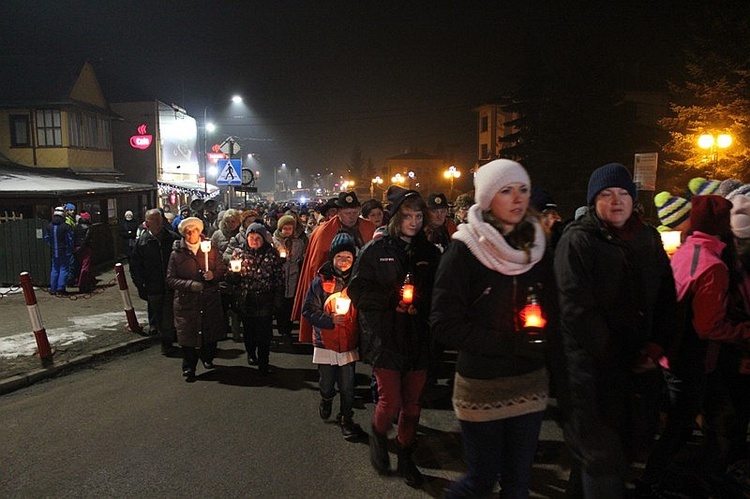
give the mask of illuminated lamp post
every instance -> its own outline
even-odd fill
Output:
[[[215,131],[216,127],[213,123],[207,123],[207,110],[209,106],[217,102],[222,102],[221,100],[210,102],[204,106],[203,113],[203,162],[204,184],[204,193],[208,194],[207,185],[208,167],[207,163],[208,159],[207,142],[207,133]],[[231,98],[233,103],[237,104],[242,103],[243,100],[241,96],[236,95]]]
[[[450,185],[449,198],[450,200],[453,196],[454,184],[454,180],[460,177],[461,173],[455,166],[451,166],[443,173],[444,177],[450,180]]]
[[[391,182],[395,184],[401,185],[405,183],[406,178],[400,173],[396,173],[391,179]]]
[[[711,166],[715,169],[718,165],[718,153],[719,149],[727,149],[732,143],[732,136],[728,134],[719,134],[717,137],[712,134],[702,134],[698,139],[698,145],[703,149],[710,150],[711,158]]]
[[[370,190],[370,195],[371,199],[374,199],[374,190],[375,184],[378,184],[378,186],[382,185],[383,181],[383,179],[379,176],[374,177],[376,178],[371,179]]]

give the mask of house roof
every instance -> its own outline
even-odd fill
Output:
[[[75,178],[67,175],[63,172],[52,173],[49,169],[42,170],[26,168],[8,163],[0,163],[0,196],[7,198],[33,197],[46,198],[73,197],[79,195],[87,195],[110,194],[153,190],[156,188],[149,184],[139,184],[119,181],[111,182],[105,182]]]

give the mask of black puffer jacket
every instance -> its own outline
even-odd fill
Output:
[[[399,238],[395,239],[386,235],[373,240],[363,247],[354,267],[348,293],[359,314],[361,355],[365,361],[374,367],[402,371],[428,369],[431,338],[428,319],[430,310],[434,277],[440,256],[439,250],[429,242],[421,231],[409,244]],[[412,272],[415,289],[414,305],[418,313],[414,315],[397,312],[401,288],[408,272]]]

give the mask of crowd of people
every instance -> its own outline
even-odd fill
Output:
[[[473,190],[450,202],[442,192],[423,197],[418,191],[390,186],[385,204],[373,199],[362,203],[353,191],[314,205],[260,203],[252,209],[194,213],[186,206],[175,215],[158,207],[147,211],[141,225],[126,211],[121,229],[133,283],[148,306],[149,333],[160,336],[163,355],[181,355],[185,381],[194,382],[199,359],[205,369],[213,369],[218,341],[230,335],[243,340],[248,363],[262,376],[272,376],[271,349],[274,321],[281,339],[313,344],[312,360],[319,373],[319,418],[330,419],[338,392],[337,421],[346,440],[369,439],[369,463],[380,474],[391,472],[389,437],[395,425],[396,471],[410,487],[421,487],[425,481],[414,459],[424,389],[437,381],[446,350],[456,352],[455,372],[449,376],[454,411],[460,425],[467,472],[444,492],[447,498],[484,497],[499,489],[502,497],[528,497],[538,439],[549,398],[556,398],[560,424],[573,462],[566,495],[585,498],[662,497],[683,486],[722,490],[738,463],[747,462],[750,404],[750,187],[735,181],[692,179],[684,194],[660,193],[653,199],[661,226],[646,221],[628,168],[613,162],[592,171],[585,201],[572,218],[563,221],[548,191],[535,186],[522,164],[499,158],[477,169]],[[79,286],[89,283],[84,213],[69,227],[64,206],[57,208],[45,235],[53,253],[52,293],[65,291],[71,254],[80,255]],[[371,365],[374,414],[368,425],[355,423],[354,401],[356,362]],[[681,230],[682,246],[668,256],[658,233]],[[695,429],[702,433],[698,452],[684,459]],[[631,464],[641,458],[646,466],[634,480]],[[683,476],[677,486],[668,476]]]

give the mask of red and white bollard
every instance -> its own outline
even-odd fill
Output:
[[[53,361],[53,356],[50,344],[45,330],[30,276],[28,272],[22,272],[20,275],[20,280],[28,310],[32,327],[34,333],[40,359],[41,359],[43,366],[50,365]]]
[[[142,334],[143,330],[138,321],[131,300],[123,266],[120,262],[115,265],[116,275],[128,323],[128,327],[133,333]]]

